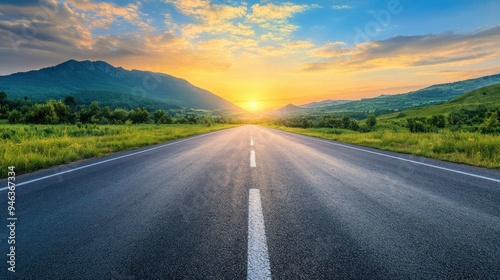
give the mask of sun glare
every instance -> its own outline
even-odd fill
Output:
[[[253,102],[249,102],[248,105],[248,107],[253,110],[255,110],[257,107],[257,103],[252,101]]]

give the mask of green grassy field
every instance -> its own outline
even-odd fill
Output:
[[[17,174],[29,173],[41,169],[82,159],[107,155],[117,151],[128,150],[140,147],[228,128],[235,127],[235,125],[223,125],[217,124],[208,127],[204,125],[156,125],[152,124],[136,125],[86,125],[79,127],[75,125],[13,125],[0,123],[0,145],[1,165],[0,178],[6,178],[8,166],[15,166]]]
[[[332,140],[398,152],[428,157],[447,161],[467,164],[477,166],[500,169],[500,137],[495,135],[487,135],[479,133],[463,132],[452,132],[448,130],[443,130],[437,133],[423,133],[397,132],[385,130],[379,130],[367,133],[362,133],[339,129],[317,128],[310,128],[306,129],[300,128],[281,127],[269,126],[285,131]]]

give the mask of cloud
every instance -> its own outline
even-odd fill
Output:
[[[351,9],[352,7],[353,6],[345,5],[335,5],[331,7],[336,10]]]
[[[301,41],[296,41],[284,44],[284,47],[291,49],[309,49],[313,47],[315,45],[310,41],[303,40]]]
[[[294,14],[302,12],[317,6],[314,5],[298,5],[288,2],[280,4],[267,3],[263,4],[255,4],[249,8],[245,2],[238,5],[220,4],[214,4],[206,0],[165,0],[165,2],[172,4],[178,11],[194,20],[180,27],[182,35],[190,40],[198,38],[203,34],[220,35],[231,35],[251,37],[255,36],[259,36],[265,40],[273,38],[279,38],[284,39],[299,27],[292,24],[288,21]]]
[[[468,33],[462,33],[446,32],[437,34],[419,35],[400,35],[384,40],[366,42],[350,47],[341,42],[328,43],[310,51],[310,55],[321,59],[321,61],[304,64],[302,71],[317,71],[331,69],[349,69],[354,70],[374,68],[403,68],[462,63],[473,63],[494,57],[500,57],[499,48],[500,50],[500,26],[496,26],[489,29]]]
[[[244,2],[237,4],[215,4],[210,1],[194,0],[164,1],[170,3],[178,11],[190,20],[177,22],[172,19],[174,10],[163,14],[164,28],[150,25],[150,17],[142,12],[140,2],[121,4],[110,2],[97,2],[93,0],[70,0],[66,1],[43,0],[21,3],[0,3],[0,37],[8,39],[0,41],[0,56],[12,72],[18,69],[29,69],[33,67],[57,63],[69,58],[82,59],[100,59],[110,61],[151,61],[155,64],[161,63],[167,69],[197,69],[209,71],[225,71],[231,68],[232,62],[250,59],[256,56],[270,56],[281,57],[285,54],[298,53],[313,46],[311,42],[293,40],[291,34],[299,27],[289,22],[294,15],[316,7],[315,5],[298,5],[287,2],[278,4],[262,3],[251,6]]]
[[[299,5],[288,2],[286,2],[279,5],[271,3],[261,4],[256,4],[251,7],[251,13],[247,14],[246,20],[251,23],[258,24],[260,28],[264,30],[263,38],[267,39],[272,38],[280,38],[279,41],[284,42],[288,40],[291,34],[300,27],[291,23],[290,20],[295,14],[304,12],[314,8],[318,8],[318,5]]]
[[[281,5],[277,5],[270,3],[264,5],[256,4],[252,6],[252,13],[248,16],[248,20],[253,22],[260,23],[266,23],[271,21],[276,22],[282,23],[286,23],[287,19],[293,16],[294,14],[302,12],[311,8],[307,5],[298,5],[287,2]]]
[[[27,3],[22,5],[0,4],[0,10],[4,13],[0,17],[0,57],[4,65],[8,65],[8,71],[4,67],[1,71],[15,72],[39,66],[54,64],[70,58],[81,59],[98,59],[121,63],[127,61],[157,64],[178,69],[228,69],[230,63],[220,58],[214,57],[210,51],[200,51],[193,47],[192,42],[177,36],[168,29],[175,28],[175,24],[171,20],[172,25],[166,30],[158,30],[148,25],[147,16],[141,12],[141,5],[137,3],[122,5],[111,3],[99,3],[89,0],[72,0],[61,2],[54,0],[46,0],[41,2]],[[245,28],[237,25],[240,33],[246,32]],[[166,16],[165,21],[169,22],[170,18]]]
[[[475,60],[483,58],[490,56],[494,52],[484,52],[486,53],[481,53],[479,54],[462,56],[452,57],[432,56],[427,58],[423,58],[417,61],[410,63],[411,66],[424,66],[450,63],[464,61]]]
[[[177,11],[188,17],[190,21],[178,26],[181,36],[193,44],[199,51],[222,54],[220,50],[227,52],[222,56],[229,58],[231,53],[236,53],[240,56],[251,56],[255,55],[280,56],[289,52],[294,41],[290,35],[300,27],[290,22],[294,15],[317,7],[317,5],[299,5],[288,2],[278,4],[274,3],[260,3],[250,6],[245,2],[238,4],[215,4],[210,1],[200,0],[164,0],[175,7]],[[217,43],[221,43],[217,52],[213,46]]]
[[[209,1],[201,0],[179,0],[177,1],[169,0],[164,1],[170,3],[181,13],[192,18],[195,22],[186,24],[180,27],[182,35],[190,39],[196,38],[205,33],[214,35],[215,34],[228,34],[244,36],[249,36],[253,35],[253,31],[250,27],[243,24],[241,22],[237,23],[234,20],[245,16],[247,12],[247,7],[245,3],[238,6],[234,6],[217,4],[213,4]]]
[[[330,42],[322,46],[312,49],[309,53],[310,56],[315,57],[330,58],[335,57],[339,57],[345,55],[351,54],[352,53],[352,49],[348,48],[347,44],[344,42]]]

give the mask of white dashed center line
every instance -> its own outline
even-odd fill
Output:
[[[256,167],[256,162],[255,151],[252,150],[250,153],[250,167]]]
[[[248,252],[247,275],[247,280],[262,279],[271,279],[270,265],[265,231],[264,220],[262,209],[260,193],[260,189],[249,189],[249,205],[248,228]]]

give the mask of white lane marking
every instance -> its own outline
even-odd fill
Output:
[[[250,145],[253,146],[254,146],[254,142],[252,136],[250,140]]]
[[[271,279],[270,265],[265,230],[264,219],[262,209],[260,193],[260,189],[249,189],[249,205],[248,228],[248,249],[247,272],[247,280],[260,279]]]
[[[172,145],[207,136],[222,131],[218,131],[209,133],[180,140],[162,145],[136,152],[113,158],[94,163],[68,170],[49,175],[16,184],[16,187],[19,186],[28,184],[46,179],[58,176],[64,174],[73,172],[79,170],[98,165],[105,163],[132,156],[148,152],[154,150],[166,147]],[[0,188],[0,192],[8,189],[8,187]]]
[[[256,167],[256,164],[255,151],[252,150],[250,153],[250,167]]]
[[[457,170],[443,167],[431,164],[420,162],[414,160],[406,159],[377,152],[363,149],[354,147],[333,142],[322,140],[312,137],[292,133],[291,134],[300,136],[304,138],[316,140],[316,141],[325,143],[342,147],[359,151],[386,157],[416,164],[434,168],[451,172],[469,176],[482,179],[500,183],[500,180],[493,178],[479,175],[462,171]]]

